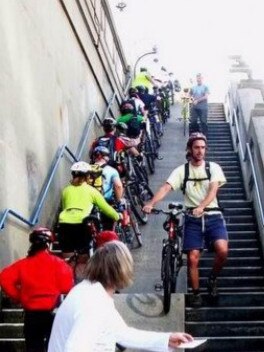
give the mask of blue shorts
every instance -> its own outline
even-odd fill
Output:
[[[203,250],[201,249],[208,248],[216,241],[221,239],[224,240],[228,240],[228,236],[225,221],[222,214],[214,214],[210,215],[206,214],[204,216],[199,218],[187,215],[185,215],[184,229],[183,250],[185,252],[196,249]]]

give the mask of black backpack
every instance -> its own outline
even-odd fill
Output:
[[[193,178],[189,178],[189,163],[188,161],[185,165],[185,170],[183,183],[181,189],[184,195],[186,190],[186,185],[188,181],[202,181],[209,180],[211,179],[210,164],[207,160],[205,163],[205,169],[207,177],[205,178],[199,178],[201,179]]]
[[[107,147],[110,153],[109,158],[111,160],[115,160],[115,144],[117,136],[113,135],[109,136],[102,136],[98,137],[95,144],[93,148],[94,149],[99,146]]]
[[[140,134],[141,128],[141,123],[136,116],[132,116],[128,122],[126,122],[126,123],[128,127],[126,135],[131,138],[138,138]]]

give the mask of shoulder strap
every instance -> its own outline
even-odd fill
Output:
[[[183,193],[184,194],[185,194],[186,186],[187,182],[189,178],[189,162],[187,162],[186,164],[185,162],[184,168],[185,166],[184,174],[184,178],[183,183],[181,189]]]
[[[207,177],[210,181],[211,177],[210,164],[210,163],[211,162],[207,161],[205,163],[205,169],[207,176]]]
[[[189,162],[185,163],[184,178],[181,190],[182,190],[183,194],[185,194],[186,187],[187,181],[201,181],[210,180],[211,178],[210,163],[211,162],[207,161],[205,163],[205,169],[207,177],[205,178],[196,179],[192,178],[189,178]]]

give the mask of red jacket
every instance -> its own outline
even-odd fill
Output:
[[[61,259],[50,253],[46,250],[43,250],[30,257],[27,257],[17,261],[4,269],[3,270],[0,275],[0,285],[7,295],[14,300],[22,304],[22,307],[27,310],[52,310],[56,305],[60,294],[66,294],[73,286],[73,273],[71,267]]]

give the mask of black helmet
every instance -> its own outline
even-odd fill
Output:
[[[54,234],[53,233],[50,229],[43,227],[37,227],[37,228],[33,230],[33,231],[29,236],[29,241],[33,244],[48,244],[54,242],[55,238]]]
[[[134,111],[134,107],[131,103],[127,102],[125,102],[121,105],[120,110],[122,114],[126,114],[133,113]]]
[[[127,124],[123,122],[119,122],[116,126],[117,130],[122,133],[126,134],[127,130],[128,130],[128,128]]]
[[[102,123],[103,127],[110,126],[114,127],[116,124],[116,120],[110,117],[106,118],[105,118]]]
[[[136,87],[139,93],[142,94],[146,92],[146,87],[142,85],[140,85]]]

